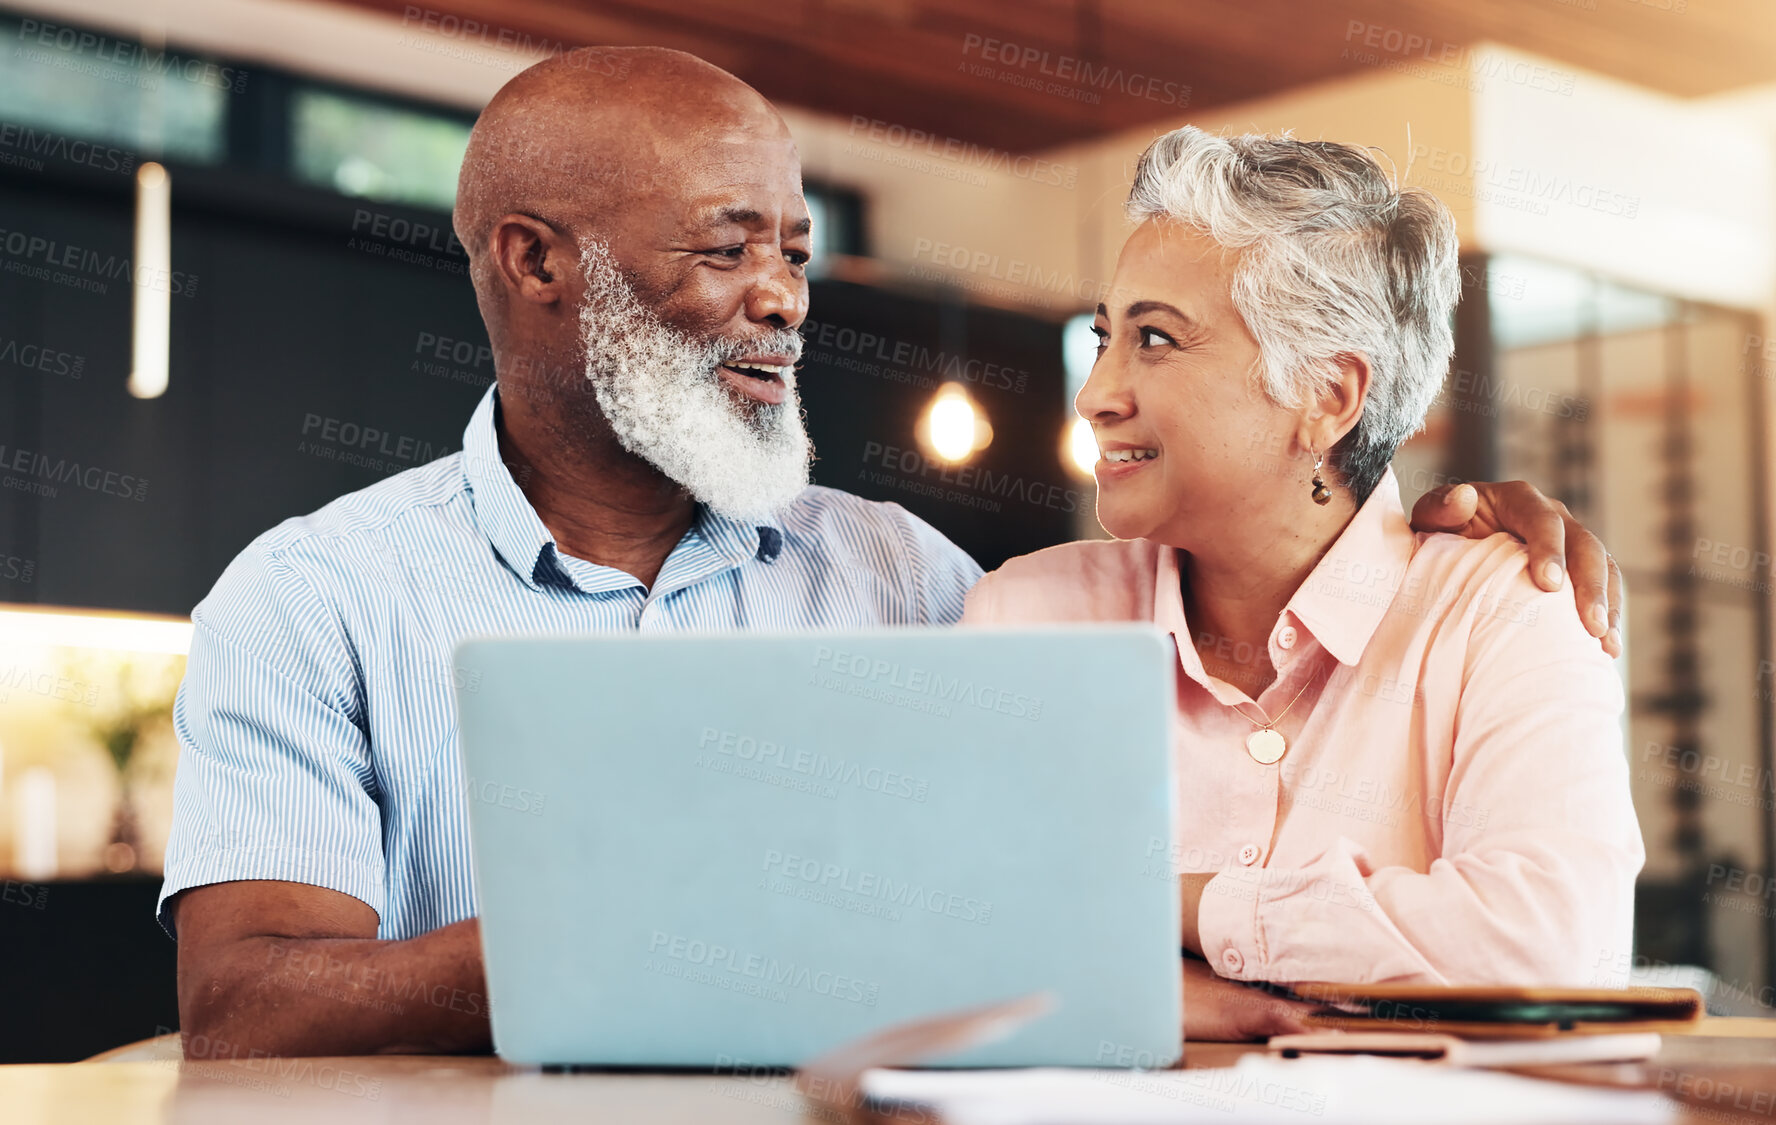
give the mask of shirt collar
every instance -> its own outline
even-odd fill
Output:
[[[781,524],[774,519],[758,524],[717,514],[705,505],[698,503],[694,530],[719,553],[737,565],[751,559],[772,563],[781,551],[783,540]]]
[[[1417,543],[1400,501],[1396,478],[1390,466],[1367,500],[1288,602],[1283,616],[1293,615],[1340,664],[1356,665],[1400,586]],[[1162,546],[1156,568],[1154,599],[1154,624],[1177,637],[1182,669],[1223,703],[1241,702],[1245,698],[1238,690],[1208,676],[1195,648],[1183,608],[1178,550]]]
[[[1402,584],[1417,543],[1402,506],[1396,478],[1391,466],[1357,513],[1290,600],[1285,610],[1302,622],[1326,650],[1344,665],[1356,665]]]
[[[1156,626],[1174,636],[1181,664],[1186,674],[1198,683],[1205,686],[1218,701],[1230,705],[1239,702],[1243,697],[1238,691],[1208,676],[1196,649],[1183,607],[1178,548],[1161,545],[1156,570],[1154,597],[1154,618]]]
[[[501,458],[496,423],[499,405],[497,383],[489,387],[467,424],[463,439],[463,470],[477,524],[506,564],[533,590],[545,585],[574,585],[556,557],[557,544]],[[760,525],[729,518],[698,504],[692,531],[735,566],[752,559],[773,562],[783,548],[782,522],[774,518]]]

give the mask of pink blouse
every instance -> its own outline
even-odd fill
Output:
[[[1178,821],[1168,858],[1173,872],[1213,872],[1198,913],[1204,955],[1223,976],[1244,980],[1576,985],[1607,984],[1630,955],[1633,886],[1645,855],[1630,797],[1621,724],[1624,692],[1611,661],[1579,623],[1570,590],[1544,593],[1530,581],[1523,546],[1505,534],[1478,541],[1410,530],[1391,470],[1282,611],[1267,641],[1278,678],[1257,697],[1205,673],[1183,612],[1178,552],[1146,540],[1074,542],[1010,560],[970,593],[964,624],[1149,620],[1175,637],[1178,653],[1175,740]],[[1245,748],[1255,725],[1279,713],[1306,688],[1276,727],[1289,747],[1279,763],[1262,765]]]

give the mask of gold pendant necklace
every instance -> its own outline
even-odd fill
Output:
[[[1276,763],[1286,754],[1287,746],[1284,737],[1269,727],[1263,727],[1249,734],[1246,740],[1246,747],[1250,756],[1257,762],[1267,765]]]
[[[1296,695],[1275,718],[1261,725],[1243,712],[1238,712],[1257,728],[1246,738],[1245,743],[1249,755],[1259,764],[1270,765],[1282,760],[1289,747],[1284,737],[1273,728],[1288,712],[1311,684],[1313,678],[1311,674]]]

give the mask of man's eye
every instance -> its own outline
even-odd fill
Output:
[[[1142,348],[1158,346],[1162,343],[1168,346],[1175,346],[1175,341],[1164,333],[1156,329],[1144,326],[1140,331],[1140,340]]]
[[[795,266],[804,266],[808,264],[812,256],[804,251],[785,251],[784,258]]]
[[[712,256],[724,257],[737,260],[745,254],[745,245],[737,245],[729,247],[719,248],[706,252]]]

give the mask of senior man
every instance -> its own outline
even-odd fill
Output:
[[[208,1055],[486,1051],[490,1042],[449,671],[453,642],[471,633],[952,624],[981,569],[963,552],[903,508],[808,485],[809,457],[793,373],[808,302],[809,219],[790,131],[766,100],[730,74],[682,52],[635,48],[573,52],[536,65],[507,83],[478,119],[464,162],[454,218],[496,357],[497,381],[468,422],[462,452],[388,479],[264,533],[239,555],[193,614],[196,634],[175,717],[182,748],[160,917],[179,942],[179,1000],[188,1053]],[[1528,486],[1477,486],[1421,503],[1419,528],[1523,533],[1557,585],[1563,544],[1594,633],[1604,635],[1606,568],[1602,546]],[[678,706],[694,685],[675,684],[633,706]]]

